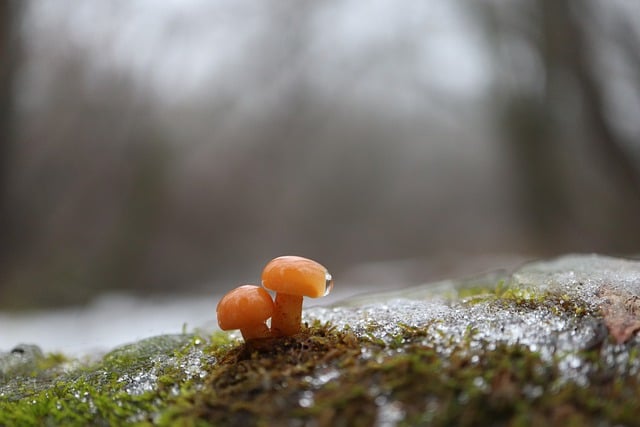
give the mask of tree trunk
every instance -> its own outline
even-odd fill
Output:
[[[0,280],[6,272],[7,260],[11,250],[12,235],[10,221],[8,197],[8,171],[10,163],[11,148],[14,132],[14,113],[13,94],[14,80],[17,61],[17,29],[18,11],[19,5],[17,1],[11,0],[0,0]]]

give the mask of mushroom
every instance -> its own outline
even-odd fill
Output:
[[[221,329],[226,330],[240,329],[240,330],[245,341],[260,338],[266,338],[271,336],[270,330],[265,322],[272,316],[274,309],[274,304],[269,293],[259,286],[251,285],[243,285],[227,293],[219,302],[216,309],[218,322]]]
[[[290,336],[300,332],[303,296],[315,298],[327,295],[331,290],[333,286],[332,276],[324,266],[312,260],[297,256],[281,256],[270,261],[265,267],[262,273],[262,283],[264,287],[276,292],[275,305],[271,325],[273,336]]]

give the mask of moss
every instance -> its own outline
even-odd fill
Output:
[[[605,366],[594,363],[591,387],[582,387],[571,381],[563,382],[558,365],[560,358],[546,363],[539,354],[519,345],[475,346],[473,329],[468,330],[468,338],[453,346],[445,359],[428,338],[434,337],[432,325],[419,329],[403,325],[397,339],[386,345],[315,323],[294,338],[261,340],[250,344],[230,345],[230,340],[217,336],[211,340],[189,337],[171,350],[156,343],[152,348],[163,348],[170,357],[192,357],[194,348],[206,349],[207,355],[217,357],[218,363],[202,366],[209,374],[202,380],[187,379],[183,372],[172,367],[163,370],[152,390],[138,394],[127,392],[124,376],[134,374],[137,369],[153,369],[153,363],[129,348],[113,353],[97,366],[84,367],[72,376],[61,375],[44,389],[12,401],[0,401],[0,424],[5,425],[198,425],[203,424],[275,425],[284,422],[313,422],[319,425],[372,425],[379,417],[399,415],[403,424],[410,425],[581,425],[598,422],[632,424],[640,414],[634,403],[640,396],[640,384],[635,376],[613,377]],[[125,366],[125,360],[136,361],[134,371],[110,371],[104,367]],[[600,360],[597,350],[593,350],[593,360]],[[143,354],[149,347],[146,342],[140,349]],[[172,338],[161,342],[180,342]]]
[[[338,330],[329,324],[312,323],[295,337],[258,340],[245,344],[222,332],[209,336],[184,334],[158,337],[113,350],[97,363],[85,364],[55,354],[39,356],[29,370],[1,381],[0,425],[149,425],[172,426],[229,425],[372,425],[383,420],[402,425],[468,425],[551,426],[636,424],[640,411],[635,404],[640,398],[638,343],[632,342],[623,349],[601,343],[577,354],[585,365],[586,383],[567,376],[562,367],[572,354],[553,354],[545,357],[523,345],[483,341],[471,325],[461,339],[455,340],[444,333],[438,320],[419,328],[398,322],[392,339],[379,339],[379,325],[374,322],[359,336],[349,328]],[[543,308],[577,316],[596,313],[565,296],[511,288],[502,284],[494,288],[468,289],[462,304],[486,303],[511,306],[521,310]],[[626,366],[612,365],[609,361],[621,353],[628,355]]]
[[[456,295],[452,299],[458,299],[468,305],[472,305],[480,303],[498,303],[524,309],[528,309],[547,308],[557,315],[564,314],[568,314],[576,316],[596,315],[598,310],[583,301],[577,300],[565,294],[561,294],[544,289],[542,290],[532,287],[528,287],[518,286],[501,281],[493,286],[482,284],[475,286],[468,286],[458,290]]]
[[[192,344],[195,338],[193,336],[185,334],[177,334],[175,335],[166,335],[144,339],[135,343],[120,347],[106,354],[103,358],[102,362],[106,367],[114,369],[129,367],[136,364],[147,361],[151,357],[160,354],[167,354],[187,344]]]
[[[160,425],[194,425],[203,420],[213,424],[269,425],[312,422],[318,425],[371,425],[381,417],[400,414],[400,420],[407,425],[574,425],[594,423],[630,423],[639,412],[632,403],[640,396],[637,379],[631,376],[605,381],[606,369],[596,364],[592,375],[599,380],[589,388],[563,379],[559,366],[561,355],[550,362],[524,346],[503,344],[475,346],[472,328],[468,333],[469,338],[451,348],[451,354],[445,358],[426,338],[432,335],[429,328],[403,327],[397,342],[404,342],[401,352],[395,351],[395,340],[389,345],[357,337],[349,332],[334,331],[315,326],[292,338],[264,341],[232,349],[220,364],[213,367],[203,389],[180,400],[160,417]],[[602,398],[611,395],[617,400]]]
[[[196,340],[193,336],[183,335],[158,337],[119,348],[108,354],[97,364],[85,365],[78,361],[70,361],[58,354],[48,355],[38,362],[40,370],[29,377],[16,377],[2,384],[2,391],[6,399],[0,400],[0,425],[119,425],[152,421],[153,416],[164,408],[169,401],[172,387],[186,384],[189,380],[182,370],[175,369],[175,364],[165,363],[177,354],[184,358],[191,354],[188,349],[194,349]],[[134,391],[128,390],[129,380],[137,375],[156,370],[157,384],[150,385],[149,390]],[[68,373],[60,367],[76,364]],[[17,388],[13,383],[22,383]]]
[[[54,370],[60,368],[62,368],[64,364],[71,362],[71,361],[66,355],[59,353],[50,353],[45,355],[42,359],[38,360],[36,366],[37,371],[41,371]]]

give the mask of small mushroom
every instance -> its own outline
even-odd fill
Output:
[[[303,296],[315,298],[327,295],[331,290],[333,286],[332,276],[324,266],[312,260],[297,256],[281,256],[270,261],[265,267],[262,273],[262,283],[264,287],[276,292],[275,305],[271,325],[273,336],[291,336],[301,331],[301,318]]]
[[[274,309],[274,304],[271,297],[267,291],[260,287],[252,285],[243,285],[227,293],[219,302],[216,310],[219,327],[223,330],[230,330],[239,329],[245,341],[260,338],[266,338],[271,336],[270,330],[265,322],[272,316]]]

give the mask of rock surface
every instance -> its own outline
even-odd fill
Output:
[[[157,425],[194,424],[199,420],[215,424],[266,425],[522,425],[631,425],[640,420],[640,410],[635,403],[640,397],[640,341],[636,335],[640,327],[640,262],[592,255],[576,255],[530,264],[512,273],[496,273],[463,281],[448,281],[397,291],[351,299],[330,307],[315,307],[303,313],[307,326],[299,336],[283,339],[268,339],[244,345],[237,334],[207,333],[161,336],[118,348],[96,361],[75,360],[61,355],[44,354],[35,346],[22,345],[0,356],[0,425]]]

